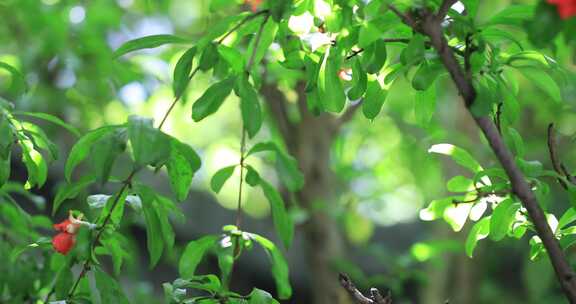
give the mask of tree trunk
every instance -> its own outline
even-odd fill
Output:
[[[308,218],[303,226],[304,238],[306,242],[306,254],[314,304],[339,304],[350,303],[346,293],[338,281],[338,274],[333,264],[334,260],[344,256],[343,239],[335,220],[328,211],[335,204],[338,193],[335,174],[330,168],[330,151],[333,140],[340,123],[336,117],[328,114],[313,116],[306,108],[306,99],[304,89],[305,83],[299,83],[296,88],[301,118],[297,123],[291,122],[288,116],[286,97],[274,84],[264,84],[261,91],[268,101],[270,112],[274,115],[278,127],[284,138],[290,152],[297,160],[305,180],[304,186],[296,195],[298,202],[308,213]]]

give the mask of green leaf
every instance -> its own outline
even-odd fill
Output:
[[[416,72],[413,78],[412,82],[412,86],[415,90],[422,91],[426,91],[434,82],[439,75],[443,72],[443,67],[439,64],[433,63],[429,63],[426,61],[424,61]]]
[[[7,154],[5,157],[0,157],[0,188],[9,180],[11,172],[11,153],[9,150]]]
[[[558,14],[558,10],[556,5],[542,1],[535,7],[534,14],[531,19],[523,24],[528,35],[529,40],[538,48],[543,48],[554,45],[552,42],[561,31],[563,27],[563,23]]]
[[[94,143],[91,153],[91,169],[98,181],[102,184],[106,183],[110,176],[111,171],[117,157],[123,153],[126,148],[127,138],[126,129],[117,129],[104,135]]]
[[[491,113],[494,107],[494,105],[501,101],[500,93],[500,89],[498,85],[492,78],[488,77],[482,77],[475,82],[475,88],[477,93],[474,101],[470,108],[473,114],[477,117],[485,116]]]
[[[120,286],[116,280],[112,278],[98,267],[96,265],[94,272],[96,283],[97,288],[100,294],[101,302],[104,303],[119,303],[117,304],[130,303],[126,297],[122,291]]]
[[[80,133],[76,128],[57,117],[46,113],[38,112],[15,112],[12,114],[23,116],[33,117],[47,121],[62,127],[70,132],[77,137],[80,137]]]
[[[367,81],[368,79],[365,71],[364,71],[359,59],[358,58],[354,58],[352,66],[352,77],[351,88],[348,92],[348,98],[351,100],[356,100],[362,97],[366,90],[367,86]]]
[[[156,195],[152,189],[141,185],[139,185],[134,189],[142,199],[142,208],[146,224],[147,246],[150,257],[150,268],[154,267],[159,261],[164,249],[164,242],[163,237],[164,237],[161,220],[157,212],[157,209],[162,208],[157,204]]]
[[[219,237],[213,235],[209,235],[201,238],[197,240],[189,242],[181,256],[179,263],[179,271],[180,277],[185,279],[189,278],[193,278],[196,268],[201,261],[207,251],[216,245],[218,241]]]
[[[190,43],[186,39],[171,35],[162,34],[160,35],[155,35],[147,36],[128,41],[119,47],[113,54],[114,58],[116,58],[133,51],[150,48],[154,48],[165,44],[178,43]]]
[[[319,71],[317,83],[319,97],[322,106],[325,111],[339,113],[344,107],[346,99],[344,92],[343,86],[338,76],[339,68],[339,62],[338,53],[330,47],[328,47],[322,61]]]
[[[265,291],[260,289],[254,288],[250,294],[247,296],[249,297],[248,304],[279,304],[279,302],[274,299],[271,294]]]
[[[261,178],[259,183],[262,189],[264,194],[268,200],[270,204],[275,229],[283,243],[286,248],[289,248],[292,241],[293,236],[294,232],[294,226],[292,220],[286,210],[285,204],[281,196],[275,188],[270,184]]]
[[[252,166],[248,165],[246,166],[247,172],[245,178],[245,180],[249,185],[254,187],[257,186],[260,182],[260,177],[258,173]]]
[[[482,169],[481,165],[465,150],[456,146],[449,144],[444,143],[442,144],[437,144],[430,147],[428,151],[430,153],[436,153],[445,155],[449,156],[457,163],[475,173],[481,171]]]
[[[41,187],[45,183],[47,176],[47,165],[43,157],[39,152],[35,150],[32,142],[29,138],[22,134],[21,133],[19,140],[20,146],[22,150],[22,160],[27,168],[28,178],[26,185],[26,189],[35,186]]]
[[[283,299],[287,299],[291,297],[292,293],[292,289],[290,285],[289,276],[289,269],[287,263],[282,254],[276,246],[269,240],[259,235],[255,234],[250,234],[251,238],[261,245],[266,251],[272,263],[272,272],[276,285],[278,294],[278,298]]]
[[[524,143],[522,138],[520,134],[513,128],[508,126],[507,131],[506,137],[505,137],[507,145],[511,148],[514,153],[516,157],[524,157],[525,152],[524,151]]]
[[[561,102],[562,98],[560,88],[551,76],[540,68],[526,66],[518,68],[518,69],[525,77],[531,81],[534,85],[542,90],[553,100],[557,102]]]
[[[499,12],[492,16],[490,20],[486,24],[487,26],[492,25],[513,25],[520,26],[526,21],[532,18],[534,11],[534,5],[509,5]]]
[[[189,279],[183,280],[185,279],[177,279],[174,283],[174,287],[179,288],[186,288],[202,290],[208,291],[214,293],[220,292],[222,288],[220,280],[217,276],[211,274],[207,275],[202,275],[194,276]]]
[[[386,42],[383,40],[377,40],[365,48],[361,57],[361,62],[363,67],[367,73],[374,74],[378,73],[382,68],[386,60],[387,56]]]
[[[182,201],[186,199],[188,195],[193,177],[196,171],[200,168],[201,164],[200,158],[194,150],[189,146],[181,142],[174,138],[171,138],[170,143],[170,157],[166,165],[168,174],[170,179],[170,183],[172,190],[175,194],[178,201]]]
[[[375,21],[371,20],[366,22],[366,21],[362,23],[359,31],[358,46],[362,48],[366,48],[372,43],[380,38],[383,33],[382,29]]]
[[[432,85],[424,91],[415,91],[415,107],[414,109],[415,113],[416,123],[420,126],[425,128],[429,126],[435,111],[436,105],[436,86]]]
[[[67,183],[59,188],[56,194],[53,204],[52,215],[55,214],[62,203],[63,202],[68,199],[74,198],[84,189],[95,181],[94,176],[90,175],[84,175],[78,182]]]
[[[367,85],[366,93],[362,105],[362,110],[365,117],[369,119],[374,119],[379,113],[386,99],[387,95],[387,91],[381,87],[380,82],[376,79],[369,79]]]
[[[472,180],[463,176],[453,176],[447,183],[447,190],[453,192],[467,192],[474,189]]]
[[[197,51],[197,47],[192,47],[187,50],[179,59],[175,66],[173,74],[173,90],[175,98],[180,98],[184,92],[190,81],[190,75],[192,68],[193,63],[193,59]]]
[[[34,146],[36,150],[40,149],[48,152],[54,161],[59,158],[59,154],[58,147],[53,142],[49,140],[45,132],[38,126],[28,122],[22,121],[20,124],[20,129],[26,137],[32,141]]]
[[[272,142],[262,142],[253,146],[245,156],[247,157],[255,153],[267,151],[270,152],[274,152],[276,157],[276,163],[280,179],[285,186],[292,192],[300,189],[304,184],[304,175],[299,171],[297,160],[287,153],[282,150],[279,146]]]
[[[561,217],[559,220],[558,224],[558,228],[561,229],[573,222],[576,221],[576,209],[574,208],[569,208]]]
[[[131,115],[128,120],[128,134],[132,148],[132,152],[136,165],[153,165],[166,162],[170,155],[170,146],[169,137],[157,129],[153,127],[152,119]]]
[[[235,83],[235,77],[229,77],[229,78],[214,84],[204,92],[204,93],[194,104],[192,108],[192,117],[195,122],[200,121],[206,117],[216,112],[223,103],[226,98],[230,93]]]
[[[424,37],[419,34],[414,34],[414,35],[406,47],[402,52],[400,57],[401,61],[404,65],[412,65],[417,63],[424,59],[425,50]]]
[[[236,48],[232,48],[221,44],[217,46],[217,50],[220,55],[230,66],[236,73],[242,72],[244,67],[244,56]]]
[[[521,205],[508,198],[500,202],[495,208],[491,217],[490,224],[490,239],[497,241],[503,239],[511,228],[513,223],[515,220],[517,211],[520,209]]]
[[[4,69],[10,73],[12,78],[11,89],[16,95],[19,95],[27,90],[27,85],[26,80],[23,74],[15,68],[12,66],[4,62],[0,62],[0,69]]]
[[[106,126],[91,131],[86,134],[79,139],[72,148],[66,162],[65,169],[65,177],[68,182],[71,182],[71,175],[75,167],[83,160],[87,157],[91,149],[96,142],[105,135],[110,133],[121,127],[119,126]]]
[[[238,89],[238,94],[240,98],[240,102],[242,118],[244,126],[250,138],[254,137],[260,129],[262,124],[262,113],[257,93],[248,80],[248,77],[245,75],[239,78]]]
[[[466,240],[465,245],[465,250],[467,255],[471,258],[473,257],[473,252],[479,240],[486,238],[490,232],[490,217],[486,217],[476,223],[472,228]]]
[[[114,271],[114,275],[120,275],[121,268],[124,260],[131,257],[129,253],[123,248],[122,249],[122,245],[129,241],[118,233],[113,233],[110,237],[106,237],[100,240],[102,244],[112,259]]]
[[[236,165],[232,165],[232,166],[225,167],[220,169],[213,175],[210,183],[211,187],[211,188],[214,192],[219,193],[225,182],[231,177],[234,172]]]
[[[200,58],[199,62],[199,66],[200,70],[205,71],[206,71],[214,67],[217,63],[219,61],[218,44],[214,42],[212,42],[205,47]]]
[[[266,53],[269,49],[276,36],[277,31],[278,27],[277,23],[272,19],[268,18],[262,30],[260,37],[258,35],[254,35],[248,47],[247,52],[248,56],[251,56],[251,54],[254,54],[252,65],[252,67],[245,67],[248,69],[258,65],[264,57]],[[256,52],[253,51],[256,46]],[[256,40],[259,39],[259,41]]]

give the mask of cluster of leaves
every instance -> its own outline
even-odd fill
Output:
[[[408,79],[416,92],[414,112],[418,124],[427,128],[433,117],[437,101],[436,83],[447,75],[438,56],[425,37],[401,22],[385,1],[268,0],[254,13],[245,12],[223,18],[193,45],[186,39],[171,35],[154,35],[129,41],[114,52],[117,58],[134,51],[174,43],[188,45],[174,68],[173,89],[176,103],[182,98],[191,79],[197,72],[210,73],[215,81],[192,105],[191,117],[197,123],[216,113],[233,92],[238,97],[244,132],[251,140],[261,131],[264,115],[258,92],[264,80],[259,68],[274,42],[281,48],[284,69],[296,72],[305,80],[308,111],[315,113],[341,113],[348,105],[361,106],[365,118],[375,119],[381,111],[390,88],[400,76]],[[150,118],[131,116],[125,124],[100,127],[80,137],[68,155],[65,168],[66,184],[59,189],[53,205],[54,214],[66,200],[75,198],[91,186],[111,182],[120,186],[116,194],[89,196],[88,204],[98,212],[93,220],[98,228],[79,235],[79,245],[71,256],[45,255],[40,267],[16,263],[24,249],[44,246],[45,241],[18,244],[12,249],[0,244],[1,254],[15,261],[14,267],[38,267],[27,272],[41,280],[39,286],[48,287],[37,293],[64,299],[117,303],[128,302],[117,281],[104,271],[98,256],[111,255],[115,273],[120,272],[128,250],[119,231],[127,203],[145,220],[150,266],[156,265],[164,254],[173,251],[175,237],[169,216],[184,217],[176,203],[134,179],[146,166],[157,171],[165,166],[175,198],[180,202],[187,198],[194,174],[200,167],[200,158],[190,146],[161,131],[164,120],[156,128]],[[565,73],[553,59],[538,51],[525,49],[526,44],[506,29],[525,27],[533,17],[534,6],[512,5],[481,24],[475,20],[479,1],[465,1],[466,15],[450,10],[445,25],[449,45],[470,74],[478,96],[471,109],[476,116],[491,115],[516,156],[515,160],[539,196],[547,195],[548,187],[543,178],[565,178],[554,172],[545,170],[539,162],[526,160],[521,135],[512,127],[519,115],[517,71],[559,104],[563,100],[559,84]],[[167,302],[179,303],[277,303],[269,293],[256,289],[246,296],[231,291],[228,285],[234,262],[256,242],[269,255],[278,298],[287,300],[291,295],[287,264],[279,248],[268,239],[235,226],[225,226],[221,235],[208,235],[188,243],[179,261],[180,278],[164,285]],[[508,236],[520,238],[533,227],[524,209],[513,194],[507,175],[499,167],[484,169],[466,150],[447,144],[432,146],[429,151],[448,155],[472,173],[472,177],[457,176],[448,181],[448,190],[457,194],[431,203],[420,215],[425,220],[443,218],[458,232],[470,217],[475,223],[466,242],[466,252],[471,256],[478,241],[489,236],[496,241]],[[18,207],[10,193],[27,193],[26,189],[44,184],[47,176],[47,158],[56,159],[58,150],[37,125],[13,118],[17,115],[47,120],[64,127],[79,136],[78,131],[57,118],[43,113],[19,113],[12,110],[9,103],[0,100],[0,197],[11,204],[2,204],[1,215],[8,218],[20,215],[20,223],[11,230],[34,239],[40,239],[34,228],[51,228],[46,217],[31,217]],[[239,164],[219,169],[212,177],[210,185],[218,193],[236,169],[240,169],[242,182],[260,188],[270,203],[275,229],[285,248],[290,246],[295,230],[280,192],[248,163],[251,157],[264,152],[274,156],[281,183],[291,192],[299,190],[304,182],[296,162],[277,142],[258,142],[245,152],[244,134]],[[569,226],[576,218],[576,209],[569,209],[558,221],[549,213],[548,220],[565,249],[574,243],[574,227]],[[24,187],[8,182],[13,145],[19,145],[28,174]],[[196,268],[208,253],[217,256],[220,274],[196,274]],[[124,179],[115,177],[113,170],[117,161],[128,150],[131,157],[131,170]],[[531,240],[533,259],[545,251],[536,235]],[[90,166],[89,174],[74,179],[75,170],[83,161]],[[75,278],[70,269],[78,260],[83,262],[82,274]],[[231,0],[214,0],[212,9],[236,3]],[[10,295],[21,298],[27,291],[9,287]],[[3,63],[0,67],[21,78],[16,69]],[[415,4],[436,7],[440,1],[424,1]],[[305,34],[321,38],[320,44],[304,39]],[[341,71],[351,71],[351,80],[344,81]],[[203,294],[189,296],[187,288]],[[533,40],[536,47],[540,38],[536,32]],[[90,269],[94,276],[83,276]],[[16,80],[14,91],[21,90]]]

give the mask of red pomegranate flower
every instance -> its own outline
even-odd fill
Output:
[[[261,4],[263,0],[245,0],[244,3],[250,5],[253,12],[256,12],[258,8]]]
[[[65,220],[60,223],[52,225],[55,230],[59,231],[59,233],[53,237],[52,242],[53,248],[58,252],[65,255],[74,247],[75,243],[75,236],[79,229],[81,225],[85,224],[88,225],[93,225],[81,220],[83,216],[81,213],[76,219],[70,211],[69,218]]]
[[[562,19],[567,19],[571,17],[576,15],[576,0],[547,0],[548,3],[557,6],[557,9],[559,14]]]

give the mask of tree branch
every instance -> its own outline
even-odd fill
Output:
[[[546,217],[529,185],[514,160],[513,156],[504,143],[502,138],[491,119],[485,116],[477,118],[473,115],[477,124],[484,134],[510,180],[513,192],[520,200],[527,211],[534,225],[536,231],[547,251],[559,281],[568,300],[572,303],[576,303],[576,277],[548,223]],[[441,21],[436,18],[442,14],[435,15],[429,11],[423,9],[419,21],[415,22],[400,12],[396,12],[405,23],[412,26],[414,30],[429,37],[443,64],[448,71],[452,79],[469,110],[476,98],[476,92],[471,82],[456,59],[444,36],[441,25]],[[451,6],[452,0],[444,0],[441,7]]]
[[[439,21],[443,21],[443,20],[446,16],[448,13],[450,9],[457,1],[458,0],[446,0],[448,1],[443,1],[443,2],[440,7],[436,16],[436,17]]]
[[[391,293],[389,291],[385,298],[381,294],[377,288],[371,288],[370,291],[371,295],[369,297],[365,296],[362,292],[358,290],[351,280],[346,274],[340,273],[339,276],[339,280],[341,285],[351,296],[358,304],[392,304]]]

